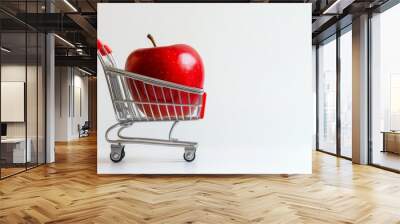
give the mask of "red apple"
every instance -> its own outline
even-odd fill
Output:
[[[147,35],[155,47],[149,48],[137,49],[130,54],[126,61],[125,69],[130,72],[191,87],[203,88],[204,78],[204,70],[202,61],[200,55],[190,46],[183,44],[179,44],[167,46],[157,47],[151,35]],[[154,87],[135,81],[130,80],[129,85],[134,101],[155,103],[157,102],[181,104],[198,104],[200,99],[198,95],[181,93],[180,98],[178,91],[159,87]],[[149,117],[160,118],[167,118],[169,113],[171,118],[186,116],[195,108],[186,106],[182,107],[178,106],[164,106],[158,107],[155,105],[150,106],[146,104],[138,108]]]

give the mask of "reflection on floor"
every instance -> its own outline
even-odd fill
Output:
[[[373,155],[373,164],[375,164],[393,169],[400,170],[400,155],[398,154],[393,153],[389,152],[383,152],[376,150]]]
[[[1,168],[1,177],[3,178],[14,174],[25,170],[25,167],[22,168],[18,167],[16,168]]]
[[[3,162],[0,172],[1,176],[0,177],[3,178],[10,176],[14,174],[16,174],[26,170],[37,166],[37,164],[35,163],[27,163],[26,165],[24,164],[4,164]]]
[[[369,166],[356,165],[347,160],[318,152],[313,152],[313,175],[96,175],[96,138],[90,137],[65,144],[56,144],[56,163],[42,166],[0,181],[0,223],[234,223],[397,223],[400,219],[400,175],[395,173]]]
[[[342,147],[341,150],[341,155],[345,157],[352,158],[352,148],[348,147]]]

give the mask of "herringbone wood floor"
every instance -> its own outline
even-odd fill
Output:
[[[314,153],[313,175],[208,176],[131,176],[127,175],[107,176],[97,176],[96,171],[96,140],[92,137],[80,141],[57,145],[57,163],[40,167],[7,179],[0,181],[0,223],[178,223],[375,223],[400,223],[400,175],[371,167],[354,165],[348,161],[317,152]]]

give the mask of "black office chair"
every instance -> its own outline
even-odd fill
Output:
[[[89,121],[85,121],[85,122],[82,126],[78,125],[79,134],[79,138],[83,137],[87,137],[89,134],[90,124],[89,126]]]

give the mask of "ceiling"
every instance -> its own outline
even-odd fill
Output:
[[[46,8],[46,0],[0,0],[0,21],[2,33],[9,33],[3,38],[10,38],[6,42],[15,41],[14,45],[19,45],[23,46],[23,42],[17,33],[23,31],[27,28],[32,31],[45,32],[55,32],[60,38],[56,38],[56,56],[59,56],[57,61],[59,65],[66,65],[70,64],[80,66],[79,63],[90,64],[94,64],[89,68],[95,71],[96,51],[97,6],[97,3],[104,3],[108,2],[117,3],[160,2],[183,2],[175,0],[94,0],[47,0],[48,3]],[[311,3],[313,16],[311,22],[313,26],[313,44],[317,43],[335,33],[338,25],[345,26],[351,23],[352,17],[371,9],[377,7],[390,0],[250,0],[232,0],[228,1],[220,0],[203,0],[199,1],[193,0],[188,2],[252,2],[256,4],[269,3]]]

